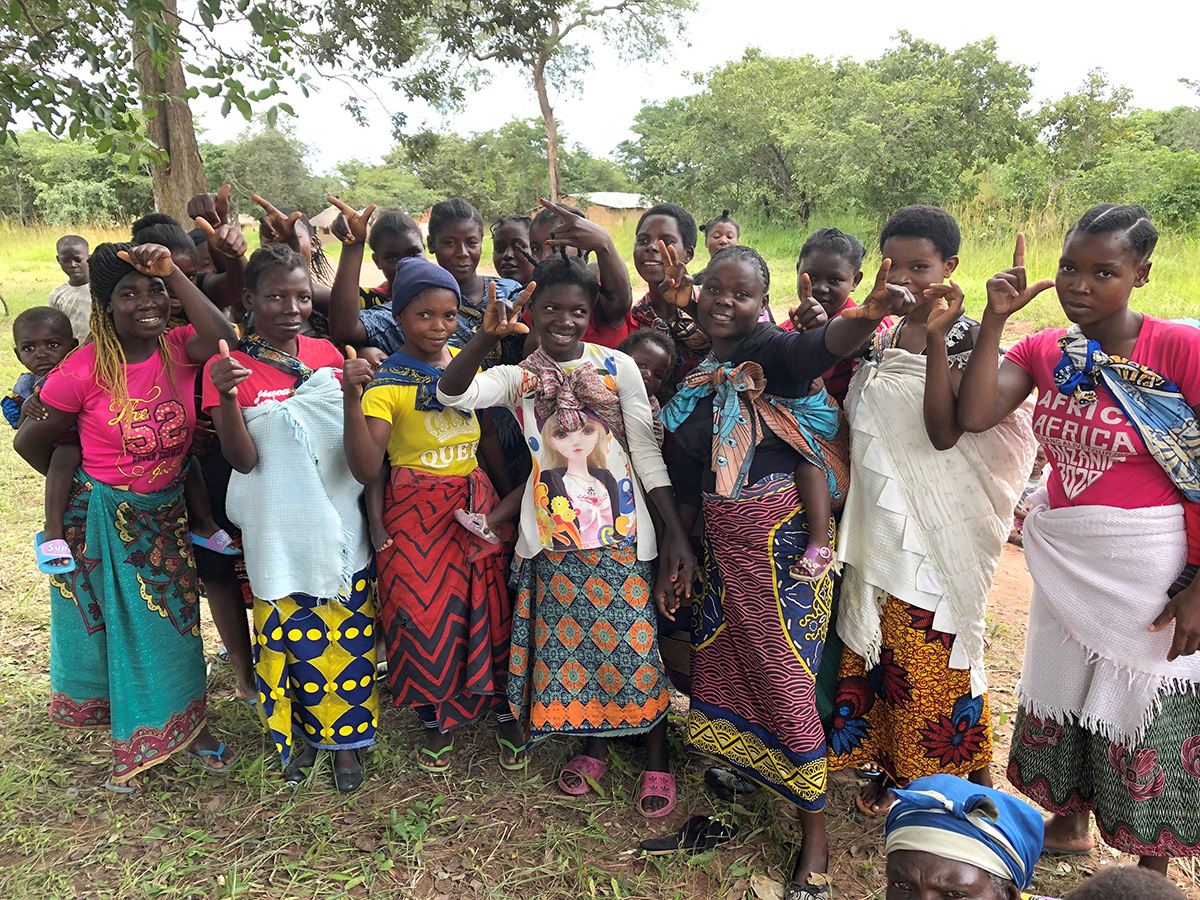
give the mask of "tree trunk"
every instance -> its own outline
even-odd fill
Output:
[[[160,73],[142,34],[135,34],[135,62],[142,91],[144,109],[156,113],[146,121],[148,136],[164,152],[165,158],[152,168],[153,193],[157,210],[175,217],[188,229],[191,224],[186,215],[186,203],[194,195],[208,190],[192,117],[187,101],[182,95],[187,88],[181,60],[174,47],[165,55]],[[177,12],[176,0],[163,0],[166,21],[174,25]]]
[[[548,59],[546,55],[540,53],[533,69],[533,79],[548,140],[547,151],[547,158],[549,173],[550,200],[555,203],[560,202],[561,196],[558,161],[558,141],[557,128],[552,108],[549,101],[545,78],[545,69]]]

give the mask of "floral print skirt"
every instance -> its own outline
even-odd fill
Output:
[[[868,669],[863,659],[846,647],[843,651],[832,714],[828,721],[829,767],[832,771],[874,764],[901,785],[920,777],[944,773],[963,777],[988,765],[992,756],[991,719],[987,695],[972,697],[969,671],[948,668],[955,635],[932,629],[934,613],[917,608],[889,594],[882,611],[882,643],[879,663]]]
[[[1141,856],[1200,856],[1200,697],[1194,692],[1163,697],[1161,707],[1140,741],[1132,747],[1114,743],[1072,722],[1064,724],[1041,719],[1020,708],[1016,716],[1007,774],[1013,786],[1049,812],[1065,815],[1087,810],[1093,811],[1103,840],[1117,850]]]

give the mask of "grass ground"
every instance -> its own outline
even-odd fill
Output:
[[[703,787],[704,762],[683,755],[677,728],[672,731],[680,796],[679,809],[669,819],[647,823],[631,808],[642,751],[619,746],[603,795],[585,804],[562,796],[552,784],[556,771],[574,750],[568,742],[551,741],[533,752],[528,773],[510,774],[499,768],[492,724],[482,724],[459,736],[450,777],[425,776],[412,761],[421,734],[414,714],[390,709],[382,715],[378,746],[366,759],[367,782],[355,796],[335,794],[327,767],[294,792],[284,787],[276,758],[248,708],[235,700],[229,670],[213,665],[209,695],[213,731],[239,751],[241,763],[229,776],[210,776],[193,764],[168,762],[150,774],[144,796],[120,799],[101,788],[109,761],[104,734],[67,730],[49,723],[44,713],[49,692],[46,584],[37,573],[30,544],[41,518],[42,482],[13,452],[9,441],[0,441],[0,466],[8,474],[0,502],[0,895],[6,898],[194,898],[294,900],[367,897],[427,900],[649,898],[734,900],[772,896],[769,878],[778,878],[799,831],[791,809],[760,792],[732,807],[715,800]],[[998,784],[1007,755],[1027,610],[1028,579],[1018,550],[1006,548],[992,601],[990,666]],[[848,812],[858,783],[840,775],[831,781],[828,814],[837,897],[858,900],[883,897],[882,822],[862,823]],[[53,231],[6,232],[0,226],[0,288],[14,313],[42,300],[62,278],[53,261]],[[693,813],[719,813],[741,824],[737,841],[715,853],[689,858],[643,858],[635,849],[639,840],[675,829]],[[1035,891],[1059,897],[1095,868],[1131,860],[1103,849],[1078,860],[1043,862],[1036,873]],[[793,247],[763,243],[780,287],[790,285]],[[1200,252],[1194,242],[1163,243],[1164,259],[1174,253],[1194,273]],[[1176,864],[1171,876],[1200,899],[1195,866]],[[11,384],[19,371],[12,355],[1,355],[0,382]],[[219,643],[205,611],[204,640],[211,657]],[[83,231],[88,240],[121,239],[123,232]],[[1036,239],[1033,261],[1051,252]],[[1191,292],[1181,279],[1179,302]],[[1002,263],[1000,238],[991,253]],[[1165,275],[1150,290],[1172,283]]]

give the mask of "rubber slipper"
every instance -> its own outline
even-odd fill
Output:
[[[106,781],[104,786],[106,790],[115,794],[122,795],[129,795],[137,793],[141,789],[139,785],[124,783],[115,783],[110,776]]]
[[[222,643],[216,655],[216,661],[221,665],[231,665],[231,661],[228,654],[228,650],[226,645]]]
[[[527,745],[516,746],[497,733],[497,741],[502,750],[507,750],[514,757],[514,762],[510,763],[506,762],[503,751],[499,755],[499,763],[502,768],[509,771],[524,771],[527,767]]]
[[[464,528],[483,540],[492,544],[499,543],[499,537],[488,526],[484,515],[480,513],[473,513],[459,508],[454,513],[455,518]]]
[[[431,774],[444,774],[450,770],[451,764],[449,760],[443,762],[442,758],[454,749],[454,744],[452,742],[438,751],[433,751],[426,747],[419,748],[416,761],[419,768]],[[426,758],[433,759],[432,763],[425,762]]]
[[[708,852],[735,837],[740,828],[735,824],[727,824],[706,816],[694,816],[687,821],[677,834],[644,840],[640,844],[641,849],[649,855],[664,855],[682,851],[692,853]]]
[[[667,772],[645,771],[642,776],[636,803],[637,812],[645,818],[652,819],[665,817],[674,811],[677,801],[677,794],[675,780],[672,773]],[[658,798],[667,800],[666,805],[661,808],[653,810],[647,810],[643,803],[650,798]]]
[[[828,855],[825,867],[827,871],[823,873],[810,873],[803,883],[796,881],[789,875],[783,894],[783,900],[829,900],[832,894],[832,880],[828,872]],[[794,873],[798,860],[798,854],[796,859],[792,864],[790,871]]]
[[[226,748],[225,742],[220,742],[216,750],[195,750],[187,749],[183,752],[195,759],[209,772],[217,774],[226,774],[236,766],[238,759],[237,755],[220,767],[214,766],[209,760],[213,758],[220,760]]]
[[[59,539],[44,541],[44,532],[37,532],[34,543],[38,568],[41,572],[52,575],[69,573],[76,568],[72,553],[65,540]],[[65,560],[65,562],[58,563],[53,560]]]
[[[214,534],[206,538],[189,531],[189,537],[194,545],[222,555],[233,556],[242,555],[242,551],[233,546],[233,538],[223,529],[218,529]]]
[[[726,802],[734,802],[740,797],[754,792],[759,789],[759,785],[736,772],[715,766],[707,769],[705,773],[705,782],[719,798]]]
[[[577,754],[561,770],[557,780],[558,785],[563,792],[571,796],[583,796],[592,790],[588,780],[598,782],[608,770],[608,763],[583,754]],[[566,774],[573,774],[579,777],[580,783],[576,785],[568,785],[562,777]]]

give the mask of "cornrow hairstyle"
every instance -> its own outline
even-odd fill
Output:
[[[1149,259],[1156,245],[1159,235],[1145,208],[1139,205],[1100,204],[1092,207],[1067,231],[1067,238],[1077,232],[1088,234],[1123,234],[1139,264]]]
[[[797,262],[798,268],[801,260],[811,253],[823,252],[837,256],[847,261],[855,271],[859,271],[866,252],[863,243],[852,235],[847,234],[836,228],[821,228],[810,234],[802,246]]]
[[[697,228],[695,220],[691,213],[679,205],[671,203],[658,203],[646,210],[638,220],[636,230],[640,231],[645,219],[655,215],[664,215],[675,219],[680,230],[680,235],[686,248],[694,252],[697,242]]]
[[[247,262],[243,277],[243,288],[253,293],[257,291],[259,281],[265,272],[274,268],[284,268],[290,270],[300,270],[308,273],[308,268],[302,255],[285,244],[272,244],[260,248],[254,251]]]
[[[152,243],[162,245],[173,253],[180,253],[194,257],[196,242],[172,218],[171,222],[154,222],[133,230],[132,241],[135,245]],[[153,217],[171,218],[160,214],[151,214],[138,222],[142,222]]]
[[[888,239],[898,236],[924,238],[931,242],[943,260],[956,256],[961,246],[961,234],[958,224],[952,215],[939,207],[924,205],[913,205],[898,209],[885,223],[879,237],[880,251]]]
[[[74,338],[71,322],[68,316],[60,310],[49,306],[36,306],[24,310],[15,317],[12,323],[12,331],[15,344],[19,342],[19,333],[23,328],[40,326],[49,328],[61,336],[69,338]]]
[[[534,219],[526,215],[518,214],[510,214],[503,216],[497,217],[492,220],[490,227],[490,233],[493,239],[499,229],[509,224],[523,225],[527,233],[532,226]],[[518,253],[536,268],[538,261],[526,248],[516,247]],[[552,214],[555,221],[560,221],[558,216]],[[543,212],[550,212],[548,209]]]
[[[420,228],[412,218],[403,211],[397,208],[389,208],[378,213],[371,224],[368,236],[368,244],[373,252],[377,252],[380,244],[385,238],[402,235],[413,231],[420,237]]]
[[[125,351],[116,332],[110,306],[112,294],[120,281],[137,269],[116,255],[122,251],[128,251],[136,245],[132,243],[103,243],[95,248],[89,259],[90,285],[92,304],[89,322],[92,342],[95,349],[95,379],[110,395],[110,411],[117,414],[110,424],[117,424],[131,416],[136,405],[129,396],[127,380]],[[168,344],[165,329],[158,339],[158,351],[163,363],[169,389],[173,395],[175,388],[175,362]]]
[[[630,354],[638,347],[648,344],[652,344],[663,350],[672,361],[676,358],[677,353],[674,341],[664,332],[655,328],[645,327],[634,331],[621,341],[617,348],[621,352]]]
[[[433,206],[430,212],[428,235],[429,244],[431,249],[441,231],[455,222],[465,221],[470,222],[478,227],[482,236],[484,228],[484,221],[482,215],[476,207],[462,198],[454,198],[437,203]]]
[[[572,285],[582,288],[587,295],[591,306],[595,305],[599,292],[599,280],[580,257],[566,255],[565,248],[560,248],[560,254],[550,256],[537,264],[531,278],[537,285],[529,301],[531,307],[545,290],[560,285]]]
[[[762,256],[755,249],[742,245],[732,245],[718,250],[712,257],[705,271],[710,273],[717,264],[727,259],[734,259],[751,262],[758,266],[763,283],[764,292],[768,292],[770,284],[770,274],[768,266]]]
[[[135,235],[140,231],[146,228],[159,225],[171,225],[182,228],[181,223],[173,217],[168,214],[161,212],[152,212],[134,221],[131,227],[131,233]]]
[[[738,222],[730,216],[731,210],[726,207],[721,214],[708,220],[704,225],[700,226],[700,231],[707,235],[710,229],[721,223],[731,224],[740,239],[740,226]]]

